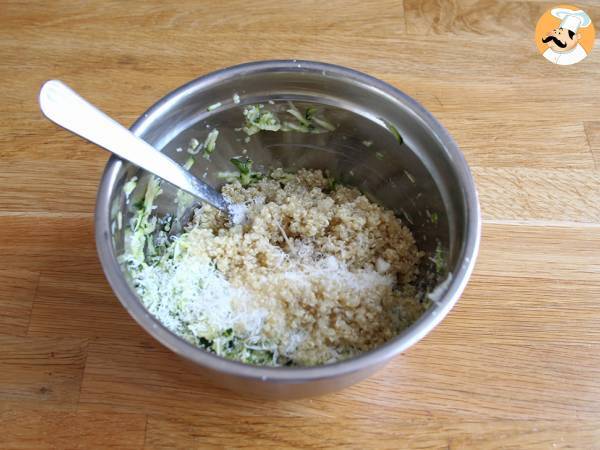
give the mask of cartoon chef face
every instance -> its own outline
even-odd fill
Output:
[[[577,46],[578,41],[581,39],[581,34],[576,34],[573,30],[560,27],[552,30],[541,40],[544,43],[555,52],[566,52],[570,51]]]
[[[581,10],[574,11],[569,9],[561,8],[553,8],[551,14],[561,20],[559,27],[550,31],[542,38],[542,42],[546,44],[553,51],[559,53],[565,53],[575,49],[582,35],[578,33],[580,27],[586,27],[590,25],[591,20],[587,14]]]
[[[549,11],[551,16],[561,21],[557,25],[555,19],[549,19],[554,23],[551,30],[545,27],[539,30],[537,35],[538,43],[542,43],[547,47],[542,54],[544,58],[553,63],[559,65],[569,65],[577,63],[581,61],[587,57],[587,52],[582,43],[585,40],[593,39],[594,32],[590,17],[582,10],[576,10],[563,7],[559,7]],[[590,31],[582,30],[588,27],[591,27]]]

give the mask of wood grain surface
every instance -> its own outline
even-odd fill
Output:
[[[366,448],[557,448],[600,449],[600,84],[600,47],[576,67],[552,66],[538,54],[532,38],[537,18],[554,3],[535,0],[466,0],[248,1],[18,1],[2,0],[0,4],[0,328],[0,449],[57,448]],[[270,402],[235,396],[187,373],[176,357],[145,334],[120,305],[104,278],[95,251],[93,228],[94,195],[108,155],[42,119],[36,95],[43,80],[61,78],[123,123],[129,124],[158,98],[191,79],[216,69],[247,61],[274,58],[314,59],[350,66],[390,82],[421,102],[447,127],[465,153],[477,181],[484,217],[482,248],[473,278],[455,309],[429,336],[372,378],[336,394],[307,400]],[[594,0],[577,1],[600,26],[600,4]]]

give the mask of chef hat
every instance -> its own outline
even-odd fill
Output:
[[[551,10],[551,14],[555,17],[561,19],[560,27],[564,29],[570,30],[575,33],[577,32],[580,27],[585,28],[591,24],[591,20],[589,16],[582,10],[576,10],[576,11],[564,8],[555,8]]]

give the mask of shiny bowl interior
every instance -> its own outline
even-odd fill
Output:
[[[304,61],[267,61],[236,66],[197,79],[166,96],[139,118],[132,128],[135,133],[182,164],[189,155],[176,149],[186,147],[192,137],[202,141],[211,129],[217,128],[220,132],[216,150],[209,161],[199,157],[191,170],[198,177],[215,186],[222,184],[217,172],[235,170],[228,160],[243,153],[254,161],[254,169],[265,172],[279,166],[287,169],[310,168],[325,170],[345,183],[352,185],[395,212],[414,233],[419,248],[427,253],[421,268],[420,287],[424,302],[430,295],[435,299],[427,312],[413,325],[387,344],[350,360],[324,366],[305,368],[277,368],[255,367],[223,359],[191,345],[173,334],[147,313],[134,292],[127,272],[117,259],[123,251],[124,231],[133,213],[132,204],[143,197],[149,174],[128,163],[111,157],[99,189],[96,214],[96,234],[98,250],[104,271],[116,294],[133,317],[154,337],[197,367],[205,368],[216,381],[239,390],[280,397],[294,397],[321,393],[342,387],[364,377],[421,338],[441,320],[455,303],[467,282],[477,254],[480,232],[480,214],[473,180],[462,155],[444,128],[415,101],[393,87],[359,72],[333,65]],[[318,107],[337,128],[334,132],[315,134],[292,132],[260,132],[247,142],[240,128],[243,122],[242,110],[245,105],[261,103],[276,108],[290,101],[301,110],[310,106]],[[157,216],[174,212],[176,190],[167,184],[157,203]],[[127,205],[122,187],[134,175],[140,180]],[[399,131],[401,143],[391,130],[393,126]],[[239,95],[239,104],[234,101],[234,94]],[[218,103],[219,107],[209,110],[209,106]]]

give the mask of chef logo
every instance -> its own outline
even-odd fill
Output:
[[[591,20],[587,13],[576,7],[569,5],[561,5],[547,11],[539,20],[536,28],[535,39],[538,49],[547,60],[557,65],[569,65],[577,63],[586,58],[593,48],[595,35],[595,30]]]

